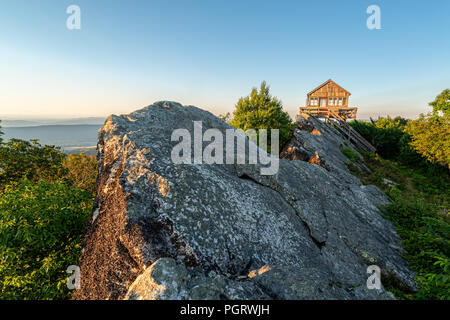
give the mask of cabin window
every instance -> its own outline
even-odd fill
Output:
[[[342,98],[339,98],[338,101],[338,105],[341,106],[342,106]]]
[[[310,103],[310,105],[314,106],[317,105],[317,98],[311,98]]]
[[[332,106],[333,104],[333,98],[329,98],[329,105]]]

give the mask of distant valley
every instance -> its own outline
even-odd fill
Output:
[[[98,130],[103,124],[80,124],[78,125],[41,125],[17,127],[2,127],[2,131],[4,132],[3,139],[8,140],[12,138],[16,138],[25,140],[38,139],[42,145],[52,145],[61,147],[64,152],[68,153],[81,152],[96,153],[97,135]]]
[[[3,128],[14,127],[26,127],[35,126],[58,125],[102,125],[107,117],[95,117],[73,118],[41,118],[19,119],[0,115],[1,125]]]

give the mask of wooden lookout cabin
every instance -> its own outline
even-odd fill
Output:
[[[307,94],[306,106],[300,108],[300,114],[307,114],[322,118],[329,118],[327,119],[337,118],[341,120],[356,119],[357,108],[355,107],[349,108],[349,97],[351,93],[347,91],[330,79],[319,86]]]
[[[369,142],[347,123],[347,119],[356,119],[357,107],[348,107],[350,93],[330,79],[307,94],[306,107],[300,107],[300,115],[306,118],[311,116],[315,118],[324,118],[326,122],[332,123],[337,130],[351,143],[357,148],[369,152],[375,152],[376,148],[372,146]]]

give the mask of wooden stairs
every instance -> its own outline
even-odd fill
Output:
[[[324,116],[326,120],[335,124],[335,128],[342,134],[343,134],[345,138],[357,148],[367,152],[376,152],[376,148],[372,145],[354,129],[347,123],[345,118],[338,113],[331,109],[328,109],[327,116]],[[316,116],[306,113],[309,115],[307,116],[316,118]]]

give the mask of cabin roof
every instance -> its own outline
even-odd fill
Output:
[[[340,86],[331,79],[330,79],[328,80],[317,87],[311,91],[307,94],[308,96],[321,88],[326,85],[330,83],[331,83],[336,86],[340,88],[350,95],[352,94]]]

